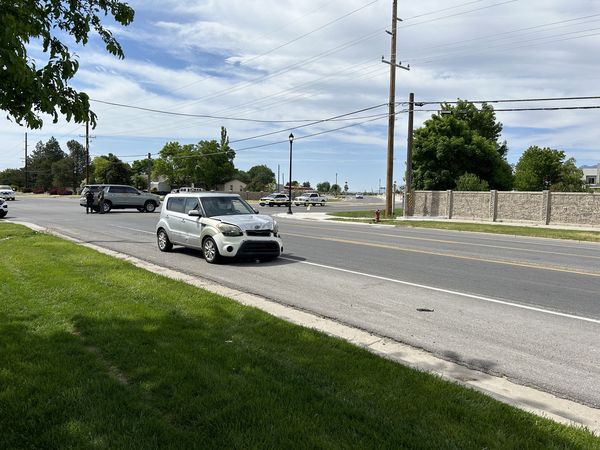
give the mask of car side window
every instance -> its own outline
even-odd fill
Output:
[[[122,187],[118,186],[110,186],[106,189],[112,194],[123,193],[123,191]]]
[[[123,192],[129,194],[137,194],[138,192],[138,190],[132,187],[123,187]]]
[[[167,205],[167,210],[174,211],[172,212],[184,213],[185,207],[185,202],[186,198],[184,197],[173,197],[168,200]]]
[[[198,198],[194,197],[190,197],[185,199],[185,205],[184,212],[187,214],[189,211],[194,210],[199,210],[200,208]]]

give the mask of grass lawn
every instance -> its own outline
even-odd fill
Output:
[[[581,241],[600,242],[600,231],[572,230],[567,230],[547,228],[531,226],[519,226],[495,224],[485,224],[465,222],[441,221],[412,220],[382,220],[382,223],[390,224],[400,227],[407,227],[430,228],[463,231],[481,232],[522,236],[577,240]],[[346,221],[371,222],[374,214],[372,210],[366,211],[356,211],[338,212],[328,213],[335,218],[331,220]],[[401,216],[401,210],[395,210],[397,216]]]
[[[343,341],[276,319],[258,310],[239,305],[233,301],[154,274],[86,248],[12,224],[0,223],[0,426],[0,449],[38,448],[146,449],[161,448],[239,448],[508,449],[600,449],[600,440],[584,430],[566,427],[505,405],[476,392],[380,358]]]

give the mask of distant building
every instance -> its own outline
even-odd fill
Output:
[[[151,180],[150,187],[151,191],[165,192],[169,192],[171,191],[171,187],[169,183],[164,176],[159,176],[158,180],[152,181]]]
[[[247,184],[237,179],[234,179],[217,186],[217,191],[224,192],[245,192]]]
[[[582,166],[581,169],[583,172],[583,182],[590,187],[600,187],[600,164],[594,166]]]

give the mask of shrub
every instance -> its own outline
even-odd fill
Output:
[[[45,188],[43,187],[35,187],[30,191],[33,192],[35,194],[41,194],[45,193]]]

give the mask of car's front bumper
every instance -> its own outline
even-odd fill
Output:
[[[259,258],[277,257],[283,252],[283,241],[278,237],[261,237],[249,236],[229,237],[222,234],[218,234],[213,237],[217,245],[220,254],[224,257],[238,257],[242,258],[251,257]]]

